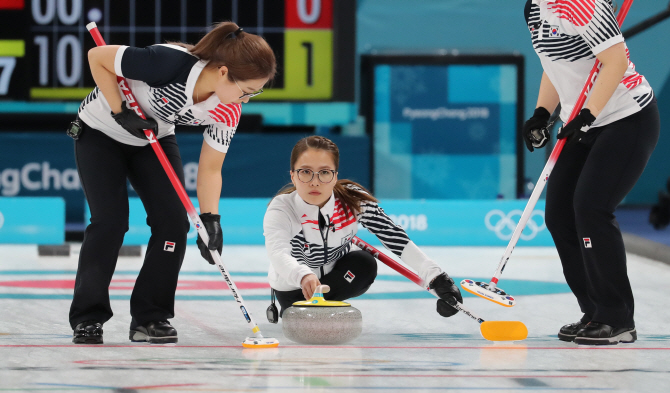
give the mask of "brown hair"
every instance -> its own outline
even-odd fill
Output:
[[[272,80],[276,73],[276,61],[274,53],[268,43],[262,37],[242,31],[236,33],[240,27],[234,22],[221,22],[214,25],[213,29],[206,34],[196,45],[192,45],[179,42],[167,42],[187,48],[190,53],[203,60],[209,61],[208,66],[219,68],[225,65],[228,69],[231,77],[239,81],[268,78]]]
[[[360,206],[362,201],[379,202],[374,196],[361,185],[353,181],[345,179],[338,180],[333,190],[335,197],[341,201],[346,216],[351,212],[355,214],[360,213]],[[329,152],[332,156],[336,172],[339,168],[339,150],[336,144],[329,139],[321,136],[310,136],[302,139],[297,142],[292,151],[290,159],[290,170],[293,171],[296,163],[303,153],[309,149],[322,150]],[[291,184],[286,184],[276,195],[289,194],[296,190],[295,186]]]

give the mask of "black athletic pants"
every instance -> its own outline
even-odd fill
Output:
[[[174,317],[174,298],[180,268],[184,257],[189,226],[185,210],[151,146],[137,147],[119,143],[97,130],[85,126],[80,139],[75,142],[75,158],[81,182],[91,213],[91,221],[86,230],[80,253],[73,300],[69,314],[70,323],[73,328],[80,322],[91,320],[103,323],[112,317],[108,290],[125,233],[128,229],[129,206],[126,179],[128,179],[142,201],[147,213],[152,235],[146,249],[146,256],[133,290],[130,302],[130,312],[134,323],[140,324]],[[182,183],[184,183],[183,169],[175,135],[160,138],[159,142]]]
[[[558,250],[566,280],[576,297],[584,315],[582,321],[594,321],[617,327],[634,327],[634,298],[627,274],[625,249],[620,230],[614,214],[615,210],[640,177],[658,141],[660,125],[658,109],[655,100],[639,112],[605,126],[590,129],[580,142],[564,148],[549,179],[546,200],[546,223]]]
[[[357,297],[365,293],[370,287],[374,281],[377,275],[377,263],[375,257],[364,251],[354,251],[347,254],[337,261],[332,271],[320,278],[321,285],[330,285],[330,291],[323,296],[327,300],[343,301],[347,299]],[[292,305],[295,301],[304,301],[305,299],[301,289],[289,291],[274,291],[281,308],[280,316],[284,310]],[[351,275],[347,273],[351,271]]]

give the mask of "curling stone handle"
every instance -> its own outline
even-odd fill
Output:
[[[327,285],[320,285],[318,286],[317,286],[314,293],[323,293],[321,294],[327,293],[330,291],[330,287]]]

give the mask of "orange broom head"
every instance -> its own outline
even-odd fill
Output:
[[[485,321],[480,326],[481,333],[484,338],[490,341],[518,341],[525,340],[529,334],[527,328],[521,321]]]

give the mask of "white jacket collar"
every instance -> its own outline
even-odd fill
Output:
[[[327,217],[333,218],[334,214],[335,198],[334,193],[331,192],[331,196],[324,206],[319,210],[318,206],[309,204],[302,199],[299,195],[295,190],[294,195],[295,204],[298,215],[301,219],[304,215],[311,219],[318,219],[318,211],[320,210],[325,219]]]

